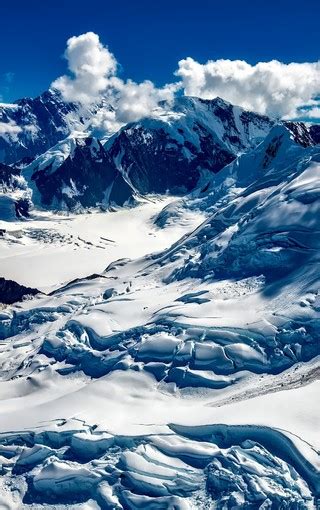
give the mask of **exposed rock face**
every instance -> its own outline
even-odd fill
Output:
[[[302,122],[290,122],[286,121],[288,122],[283,122],[283,124],[291,133],[292,139],[298,144],[304,147],[312,146],[320,142],[320,125],[318,130],[316,125],[308,126]]]
[[[251,112],[247,112],[220,99],[206,100],[189,97],[177,98],[172,109],[168,114],[142,120],[138,122],[129,124],[107,142],[106,149],[118,169],[126,175],[135,189],[142,193],[154,192],[159,193],[167,192],[182,193],[192,190],[196,185],[203,171],[218,172],[225,166],[236,158],[238,154],[254,146],[266,136],[272,125],[272,121],[266,117]]]
[[[311,125],[309,129],[310,131],[310,133],[315,144],[319,144],[320,142],[320,124],[313,124],[315,125]]]
[[[11,105],[4,105],[0,106],[0,123],[9,123],[12,127],[7,134],[0,135],[0,161],[7,163],[12,163],[26,157],[32,157],[42,153],[70,134],[71,129],[79,128],[83,123],[79,112],[79,105],[64,102],[61,96],[57,91],[49,90],[35,98],[24,98]]]
[[[1,188],[5,188],[12,189],[16,187],[17,183],[17,179],[21,174],[20,170],[17,168],[11,167],[11,166],[0,163],[0,186]]]
[[[17,282],[0,277],[0,303],[7,304],[12,304],[18,301],[21,301],[24,296],[31,295],[35,295],[39,293],[37,289],[26,287],[17,283]]]
[[[33,188],[33,201],[44,207],[63,209],[74,209],[78,207],[92,207],[98,205],[107,205],[111,204],[122,205],[132,196],[132,190],[115,167],[99,141],[91,137],[83,138],[74,138],[70,137],[43,155],[38,158],[24,170]]]

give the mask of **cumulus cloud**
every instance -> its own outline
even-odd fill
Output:
[[[175,88],[174,86],[168,85],[162,88],[156,88],[154,84],[150,81],[145,81],[138,84],[130,80],[121,84],[119,88],[119,99],[117,103],[117,118],[119,122],[131,122],[136,121],[146,116],[157,108],[161,102],[169,103],[172,100]]]
[[[155,87],[153,83],[149,81],[145,81],[138,84],[130,80],[125,82],[117,79],[113,81],[113,86],[112,93],[107,95],[108,108],[106,105],[95,113],[91,120],[91,127],[96,131],[97,136],[106,133],[111,133],[117,131],[124,125],[131,122],[137,121],[150,115],[155,116],[160,115],[167,110],[169,105],[173,99],[176,85],[167,85],[162,88]]]
[[[67,47],[64,55],[68,62],[68,66],[71,76],[63,75],[52,83],[52,87],[59,90],[67,101],[76,101],[85,104],[89,104],[98,99],[103,92],[107,89],[110,84],[110,80],[116,71],[117,65],[116,59],[106,46],[103,46],[99,39],[98,35],[92,32],[88,32],[79,36],[73,36],[67,42]]]
[[[102,97],[107,98],[112,108],[99,110],[95,115],[92,121],[93,127],[101,130],[114,131],[126,123],[138,120],[148,115],[158,106],[160,101],[169,101],[173,96],[174,86],[170,85],[159,89],[150,81],[145,81],[141,83],[136,83],[132,80],[124,81],[116,76],[118,65],[116,59],[106,46],[102,45],[97,34],[89,32],[78,36],[71,37],[67,42],[67,47],[65,54],[71,76],[64,75],[53,82],[51,86],[60,91],[65,101],[74,101],[86,106],[99,101]]]
[[[6,122],[0,121],[0,137],[1,137],[9,141],[17,141],[19,137],[17,136],[23,132],[28,134],[32,137],[38,133],[38,127],[34,125],[30,124],[22,125],[18,125],[14,120],[10,119],[10,120]]]
[[[15,122],[11,120],[8,122],[0,122],[0,135],[5,135],[14,136],[22,132],[22,128],[15,123]]]
[[[108,131],[115,131],[126,123],[135,121],[161,110],[163,103],[170,103],[178,89],[185,94],[209,99],[217,96],[248,109],[280,118],[319,117],[320,75],[320,62],[310,63],[293,63],[285,64],[278,61],[262,62],[252,65],[242,60],[215,60],[202,64],[189,57],[179,62],[175,74],[179,80],[159,89],[149,80],[139,83],[130,80],[124,81],[117,76],[118,63],[108,48],[101,43],[97,34],[89,32],[78,36],[71,37],[67,42],[65,57],[68,63],[69,75],[62,76],[53,82],[52,87],[60,91],[65,100],[78,102],[85,106],[97,103],[105,98],[110,107],[98,110],[92,121],[95,128]]]
[[[233,103],[261,113],[279,117],[296,117],[300,106],[314,104],[313,99],[320,94],[320,62],[310,63],[293,63],[285,64],[275,60],[268,62],[262,62],[252,65],[242,60],[215,60],[202,64],[189,57],[178,62],[178,69],[175,73],[181,80],[185,95],[193,95],[208,99],[219,96]]]
[[[314,107],[309,110],[301,112],[300,114],[304,119],[308,119],[312,120],[313,119],[315,120],[320,119],[320,107]]]
[[[103,137],[107,133],[113,133],[117,131],[124,125],[116,120],[116,113],[114,109],[110,109],[106,107],[98,110],[93,116],[90,123],[91,128],[94,135],[99,137]]]

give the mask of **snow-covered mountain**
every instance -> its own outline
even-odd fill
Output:
[[[6,123],[14,123],[22,129],[16,136],[15,142],[9,137],[6,142],[14,152],[12,159],[27,155],[18,165],[25,166],[26,158],[43,152],[25,168],[24,173],[33,192],[33,203],[42,207],[70,209],[106,204],[111,201],[122,205],[133,192],[141,194],[166,192],[183,194],[195,188],[203,179],[210,180],[210,176],[235,159],[237,155],[253,147],[266,136],[273,123],[270,119],[236,107],[218,98],[212,101],[207,101],[189,97],[177,98],[169,111],[165,111],[163,107],[154,112],[153,116],[126,126],[107,141],[104,153],[99,141],[94,142],[99,148],[96,153],[85,149],[86,145],[83,141],[87,134],[82,134],[85,126],[90,130],[90,111],[86,112],[87,117],[80,116],[80,106],[63,103],[59,94],[51,91],[33,100],[21,102],[4,110],[12,114],[6,118]],[[37,132],[36,137],[25,131],[24,125],[32,125]],[[72,131],[72,133],[52,147],[52,143]],[[110,183],[117,176],[116,183],[110,195]],[[73,129],[82,125],[82,133]],[[109,108],[105,103],[101,108]],[[48,151],[42,151],[49,145]]]
[[[193,189],[197,184],[201,176],[207,172],[216,172],[232,161],[241,153],[253,147],[263,139],[269,131],[273,123],[269,118],[235,107],[219,98],[212,100],[206,100],[190,97],[182,97],[176,99],[170,112],[155,112],[154,116],[127,125],[107,141],[106,149],[117,167],[140,193],[164,193],[168,190],[172,193],[184,193]]]
[[[0,124],[2,128],[0,131],[0,161],[7,163],[13,163],[25,157],[33,157],[41,154],[67,136],[74,130],[81,129],[88,117],[94,113],[91,110],[85,109],[74,103],[66,103],[57,91],[50,89],[38,97],[21,99],[12,104],[0,104]]]
[[[78,137],[70,136],[37,158],[23,169],[23,174],[32,190],[32,200],[34,204],[42,207],[63,210],[93,207],[98,205],[107,206],[111,204],[122,205],[132,197],[132,190],[120,173],[115,167],[99,141],[95,138],[84,136],[79,133]]]
[[[275,124],[263,141],[254,149],[241,155],[233,162],[224,168],[222,172],[212,180],[211,186],[215,189],[216,196],[219,191],[223,194],[224,198],[228,197],[227,190],[228,186],[231,190],[235,187],[242,188],[249,186],[259,186],[263,188],[268,183],[270,178],[276,181],[281,178],[287,179],[295,168],[299,168],[309,161],[313,153],[318,151],[318,142],[313,130],[313,126],[307,126],[300,122],[283,122]]]

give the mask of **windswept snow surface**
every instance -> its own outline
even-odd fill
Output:
[[[175,203],[174,198],[151,196],[134,208],[122,208],[109,213],[94,211],[82,214],[69,214],[59,215],[49,212],[37,211],[30,220],[5,222],[0,220],[0,228],[6,231],[0,241],[0,260],[2,276],[41,290],[49,291],[76,278],[80,278],[101,272],[113,261],[123,258],[137,258],[153,251],[159,251],[169,246],[187,232],[194,229],[204,216],[203,212],[195,211],[184,215],[182,221],[168,223],[168,228],[160,229],[154,223],[153,219],[166,205]]]
[[[320,497],[319,376],[320,344],[319,251],[320,211],[319,190],[320,148],[299,146],[287,128],[278,128],[256,149],[249,163],[246,154],[220,172],[209,191],[178,200],[150,198],[134,209],[57,217],[50,213],[24,222],[2,224],[7,229],[1,242],[1,264],[7,276],[16,281],[47,292],[1,309],[0,396],[0,454],[1,458],[0,507],[8,509],[203,509],[316,509]],[[245,170],[257,164],[256,172],[247,184]]]

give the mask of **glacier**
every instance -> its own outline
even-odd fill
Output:
[[[296,122],[280,122],[245,111],[221,100],[206,101],[180,97],[169,111],[125,126],[106,140],[98,140],[90,130],[90,113],[84,132],[65,132],[37,154],[31,145],[32,161],[3,163],[0,169],[0,256],[4,294],[0,310],[0,507],[11,510],[30,509],[206,509],[316,509],[320,500],[319,413],[320,335],[319,246],[320,151],[318,127]],[[28,201],[28,214],[16,215],[17,196]],[[1,199],[12,205],[1,207]]]

